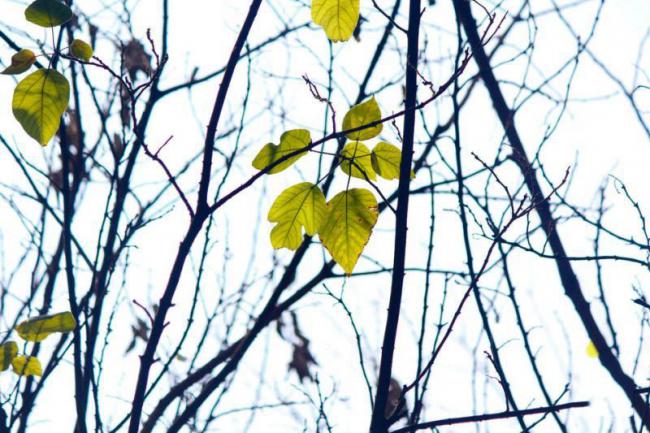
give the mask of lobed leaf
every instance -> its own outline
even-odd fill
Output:
[[[86,62],[90,60],[93,55],[93,48],[89,44],[82,40],[78,39],[74,39],[70,46],[70,53],[75,57]]]
[[[11,364],[13,360],[17,355],[18,351],[18,347],[16,343],[12,341],[8,341],[0,346],[0,371],[4,371],[8,369]]]
[[[274,249],[286,248],[293,250],[297,249],[302,239],[302,228],[310,236],[316,234],[320,229],[326,213],[326,204],[324,195],[318,186],[308,182],[304,182],[292,186],[284,190],[275,200],[270,209],[268,216],[269,221],[277,223],[270,235],[272,245]]]
[[[351,37],[357,25],[359,18],[359,4],[360,0],[312,0],[311,13],[313,22],[322,27],[330,40],[334,42],[346,41]]]
[[[341,168],[343,172],[353,177],[365,179],[364,173],[372,181],[376,180],[376,176],[371,159],[371,153],[368,147],[364,143],[358,142],[348,142],[341,152],[341,156],[345,158],[341,163]]]
[[[19,82],[14,91],[12,106],[14,116],[29,135],[42,145],[46,145],[58,130],[60,122],[60,118],[65,111],[68,105],[70,89],[67,79],[54,69],[41,69],[34,72]]]
[[[73,14],[70,8],[59,0],[36,0],[27,7],[25,11],[25,17],[28,21],[40,26],[48,28],[62,25],[71,19]]]
[[[40,361],[36,357],[32,356],[19,355],[14,358],[11,363],[14,373],[20,376],[42,376],[42,369]]]
[[[400,175],[401,155],[401,151],[398,147],[386,142],[380,142],[373,148],[371,158],[373,167],[378,175],[388,180],[399,179]],[[415,173],[411,169],[411,178],[415,178]]]
[[[343,122],[343,130],[348,130],[366,125],[381,120],[381,111],[374,97],[364,102],[351,107],[344,117]],[[346,137],[351,140],[365,140],[373,138],[380,134],[383,128],[382,122],[376,125],[353,132],[347,133]]]
[[[11,59],[11,64],[6,68],[2,71],[2,74],[11,75],[15,75],[20,74],[28,70],[36,61],[36,57],[33,51],[26,49],[22,49],[13,55]]]
[[[68,332],[74,330],[76,326],[76,322],[74,317],[71,312],[64,312],[50,315],[39,316],[25,320],[16,326],[15,329],[21,338],[28,341],[38,342],[41,341],[51,334],[58,332]]]
[[[351,274],[363,250],[369,239],[378,217],[377,202],[373,194],[365,189],[351,189],[339,193],[327,203],[327,214],[319,234],[321,241],[332,257],[344,270],[347,275]]]
[[[270,165],[285,156],[309,145],[311,138],[309,131],[304,129],[296,129],[284,132],[281,137],[279,146],[272,143],[266,144],[259,152],[254,159],[252,163],[253,167],[259,170],[263,170]],[[268,174],[273,174],[281,172],[290,166],[307,153],[306,150],[283,161],[268,171]]]

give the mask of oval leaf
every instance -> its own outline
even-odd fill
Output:
[[[11,59],[11,65],[2,71],[2,74],[11,75],[15,75],[20,74],[28,70],[36,61],[36,57],[33,51],[26,49],[22,49],[13,55]]]
[[[40,26],[49,28],[61,25],[65,23],[71,19],[73,15],[71,9],[59,0],[36,0],[28,6],[25,12],[25,17],[28,21]]]
[[[41,341],[51,334],[57,332],[68,332],[74,330],[76,326],[76,322],[71,312],[64,312],[55,314],[34,317],[26,320],[17,325],[15,329],[18,333],[20,337],[28,341],[36,342]]]
[[[364,179],[368,178],[373,181],[376,180],[376,176],[371,159],[371,152],[365,144],[360,142],[351,142],[346,144],[341,152],[341,156],[345,158],[341,163],[341,168],[343,172],[353,177]]]
[[[318,186],[308,182],[304,182],[292,186],[284,190],[275,200],[270,209],[268,216],[269,221],[277,223],[270,235],[273,249],[286,248],[293,250],[297,249],[301,242],[303,226],[307,235],[312,236],[319,231],[326,213],[326,204],[324,195]]]
[[[0,371],[4,371],[8,369],[11,364],[12,360],[17,356],[18,351],[18,347],[16,343],[12,341],[8,341],[0,346]]]
[[[369,239],[378,217],[377,202],[373,194],[365,189],[351,189],[339,193],[328,202],[326,218],[319,233],[321,241],[332,257],[344,270],[347,275],[351,274],[363,250]]]
[[[312,0],[311,14],[313,22],[322,27],[330,40],[334,42],[346,41],[351,37],[359,19],[359,0]]]
[[[279,160],[285,156],[309,145],[311,139],[309,131],[304,129],[296,129],[287,131],[282,134],[279,146],[272,143],[266,144],[255,157],[252,163],[253,167],[259,170],[263,170],[274,162]],[[279,173],[287,168],[308,152],[306,150],[287,159],[275,166],[266,173],[270,174]]]
[[[91,46],[87,43],[82,40],[78,39],[74,39],[70,46],[70,53],[75,57],[86,62],[90,60],[93,55],[93,50]]]
[[[36,357],[30,356],[21,355],[15,357],[11,362],[14,373],[20,376],[42,376],[42,370],[40,361]]]
[[[60,73],[52,69],[41,69],[29,75],[20,82],[14,91],[12,106],[14,116],[28,134],[42,145],[46,145],[58,130],[61,116],[65,111],[68,105],[70,88],[67,79]]]
[[[360,127],[381,120],[381,111],[374,97],[367,101],[351,107],[344,117],[343,122],[343,130],[348,130]],[[373,138],[380,134],[384,125],[380,123],[375,125],[358,131],[347,133],[346,137],[351,140],[364,140]]]
[[[401,150],[397,147],[389,143],[384,142],[380,142],[373,148],[372,155],[372,166],[378,175],[388,180],[399,179],[400,175],[401,154]],[[411,178],[415,178],[415,173],[411,169]]]

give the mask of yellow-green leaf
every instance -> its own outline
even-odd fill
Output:
[[[86,62],[90,60],[93,55],[93,48],[87,43],[82,40],[78,39],[74,39],[70,46],[70,53],[75,57]]]
[[[277,223],[270,235],[273,249],[286,248],[293,250],[297,249],[301,242],[303,226],[307,235],[312,236],[319,231],[326,213],[326,204],[324,195],[318,186],[308,182],[304,182],[292,186],[284,190],[275,200],[270,209],[268,216],[269,221]]]
[[[12,360],[17,356],[18,351],[18,347],[16,343],[12,341],[8,341],[0,346],[0,371],[4,371],[8,369],[11,364]]]
[[[373,194],[365,189],[352,189],[342,192],[333,197],[327,204],[327,214],[319,235],[322,242],[332,257],[344,270],[347,275],[351,274],[363,250],[369,239],[378,217],[377,202]]]
[[[252,163],[253,167],[259,170],[263,170],[272,163],[291,153],[307,146],[311,141],[309,130],[302,129],[288,130],[282,134],[279,146],[272,143],[266,144],[255,157]],[[290,166],[300,158],[305,155],[307,151],[304,151],[283,161],[268,171],[268,174],[273,174],[281,172]]]
[[[348,142],[341,152],[341,156],[344,158],[340,165],[343,172],[354,177],[365,179],[364,173],[372,181],[376,180],[376,176],[371,159],[371,152],[365,144],[360,142]]]
[[[322,27],[330,40],[334,42],[345,41],[349,39],[352,35],[359,19],[359,4],[360,0],[312,0],[311,14],[313,22]]]
[[[25,17],[28,21],[33,23],[42,27],[53,27],[61,25],[65,23],[71,19],[73,15],[71,9],[59,0],[36,0],[28,6],[25,12]]]
[[[11,65],[6,68],[2,71],[2,74],[11,75],[15,75],[20,74],[26,71],[35,63],[36,59],[34,52],[28,49],[22,49],[13,55],[11,59]]]
[[[344,117],[343,122],[343,130],[348,130],[366,125],[381,120],[381,111],[374,97],[368,100],[355,106],[351,107]],[[347,133],[346,137],[351,140],[367,140],[379,135],[384,125],[380,123],[373,126],[353,132]]]
[[[388,180],[399,179],[400,174],[401,154],[401,150],[397,147],[389,143],[384,142],[380,142],[373,148],[371,157],[372,161],[372,166],[378,175]],[[411,169],[411,178],[415,178],[415,173]]]
[[[15,357],[11,362],[14,373],[20,376],[42,376],[42,370],[40,361],[36,357],[30,356],[21,355]]]
[[[68,312],[39,316],[25,320],[15,327],[20,337],[28,341],[38,342],[44,339],[51,334],[57,332],[68,332],[74,330],[76,326],[76,322],[72,313]]]
[[[593,341],[589,341],[589,342],[586,349],[587,355],[591,358],[598,358],[599,354],[599,353]]]
[[[60,73],[52,69],[39,69],[20,81],[14,91],[12,106],[14,116],[29,135],[42,145],[46,145],[58,130],[61,116],[65,111],[68,105],[70,88],[67,79]]]

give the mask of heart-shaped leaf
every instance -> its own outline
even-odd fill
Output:
[[[2,74],[11,75],[15,75],[20,74],[26,71],[35,63],[36,59],[34,52],[28,49],[22,49],[13,55],[11,59],[11,65],[6,68],[2,71]]]
[[[314,23],[322,27],[330,40],[334,42],[345,41],[349,39],[352,35],[359,19],[359,0],[312,0],[311,12]]]
[[[319,235],[322,242],[332,257],[344,270],[348,275],[352,273],[357,261],[369,239],[378,217],[377,201],[373,194],[365,189],[352,189],[338,193],[327,203],[327,214]]]
[[[318,232],[325,217],[326,211],[326,204],[324,195],[318,186],[308,182],[304,182],[292,186],[284,190],[275,200],[268,214],[269,221],[277,223],[270,235],[273,249],[286,248],[293,250],[297,249],[302,239],[302,227],[310,237]]]
[[[296,129],[287,131],[282,134],[279,146],[272,143],[266,144],[255,157],[252,163],[253,167],[259,170],[263,170],[273,163],[277,161],[283,157],[309,145],[311,139],[309,131],[304,129]],[[274,174],[283,171],[308,152],[304,151],[283,161],[268,171],[268,174]]]
[[[25,17],[28,21],[40,26],[48,28],[62,25],[71,19],[73,15],[71,9],[59,0],[36,0],[28,6],[25,12]]]
[[[91,46],[87,43],[82,40],[78,39],[74,39],[70,46],[70,53],[75,57],[86,62],[90,60],[93,54],[93,50]]]
[[[368,178],[373,181],[376,180],[376,176],[371,159],[371,152],[365,144],[360,142],[348,142],[341,152],[341,156],[345,159],[341,162],[341,168],[343,172],[354,177],[364,179]]]
[[[68,105],[70,88],[67,79],[54,69],[40,69],[27,76],[17,86],[14,91],[12,106],[13,114],[27,133],[44,147],[57,131],[59,127],[61,117]]]
[[[373,123],[381,120],[381,111],[374,97],[364,102],[351,107],[344,117],[343,122],[343,130],[349,130]],[[349,140],[367,140],[379,135],[383,128],[383,124],[380,123],[373,126],[345,134]]]

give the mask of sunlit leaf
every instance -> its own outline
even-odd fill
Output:
[[[384,142],[380,142],[373,148],[371,157],[372,161],[372,166],[378,175],[388,180],[399,179],[400,174],[401,154],[401,150],[397,147],[389,143]],[[411,178],[415,178],[415,173],[411,169]]]
[[[11,64],[6,68],[2,71],[2,74],[11,75],[15,75],[20,74],[26,71],[35,63],[36,59],[34,52],[28,49],[22,49],[13,55],[11,59]]]
[[[14,358],[11,363],[14,373],[20,376],[42,376],[42,370],[40,361],[35,357],[31,356],[19,355]]]
[[[322,27],[330,40],[334,42],[345,41],[349,39],[352,35],[359,19],[359,4],[360,0],[312,0],[311,14],[313,22]]]
[[[363,250],[369,239],[378,217],[377,202],[373,194],[365,189],[351,189],[342,192],[333,197],[327,204],[327,212],[325,220],[319,233],[321,241],[332,257],[344,270],[347,274],[351,274]]]
[[[68,312],[54,314],[34,317],[26,320],[17,325],[15,329],[18,333],[20,337],[28,341],[38,342],[44,339],[52,333],[61,332],[68,332],[74,330],[76,326],[76,322],[72,313]]]
[[[348,130],[366,125],[381,120],[381,111],[374,97],[368,100],[355,106],[351,107],[344,117],[343,122],[343,130]],[[379,135],[383,128],[383,123],[378,124],[355,132],[346,133],[346,137],[351,140],[367,140]]]
[[[593,341],[589,341],[586,350],[587,355],[591,358],[598,358],[599,354],[599,353]]]
[[[292,186],[284,190],[275,200],[268,214],[269,221],[277,223],[270,235],[273,249],[286,248],[293,250],[297,249],[301,242],[303,226],[308,236],[313,236],[320,228],[326,213],[326,204],[324,195],[318,186],[308,182],[304,182]]]
[[[12,341],[8,341],[0,346],[0,371],[4,371],[8,369],[11,364],[12,360],[17,356],[18,351],[18,347],[16,343]]]
[[[25,17],[28,21],[33,23],[42,27],[53,27],[61,25],[65,23],[71,19],[73,15],[71,9],[59,0],[36,0],[28,6],[25,12]]]
[[[75,57],[86,62],[90,60],[93,54],[93,50],[91,46],[87,43],[82,40],[78,39],[74,39],[70,46],[70,53]]]
[[[306,147],[311,141],[309,130],[302,129],[288,130],[282,134],[279,146],[272,143],[266,144],[255,157],[252,163],[253,167],[259,170],[263,170],[272,163],[297,150]],[[268,174],[274,174],[283,171],[308,152],[304,151],[283,161],[268,171]]]
[[[39,69],[20,81],[14,91],[12,106],[14,115],[26,132],[43,146],[47,144],[59,128],[60,118],[65,111],[68,105],[70,88],[67,79],[60,73],[52,69]]]
[[[369,180],[376,180],[376,175],[371,160],[371,152],[365,144],[360,142],[348,142],[341,152],[341,156],[345,158],[341,163],[341,168],[343,172],[357,178],[366,179],[365,174]]]

